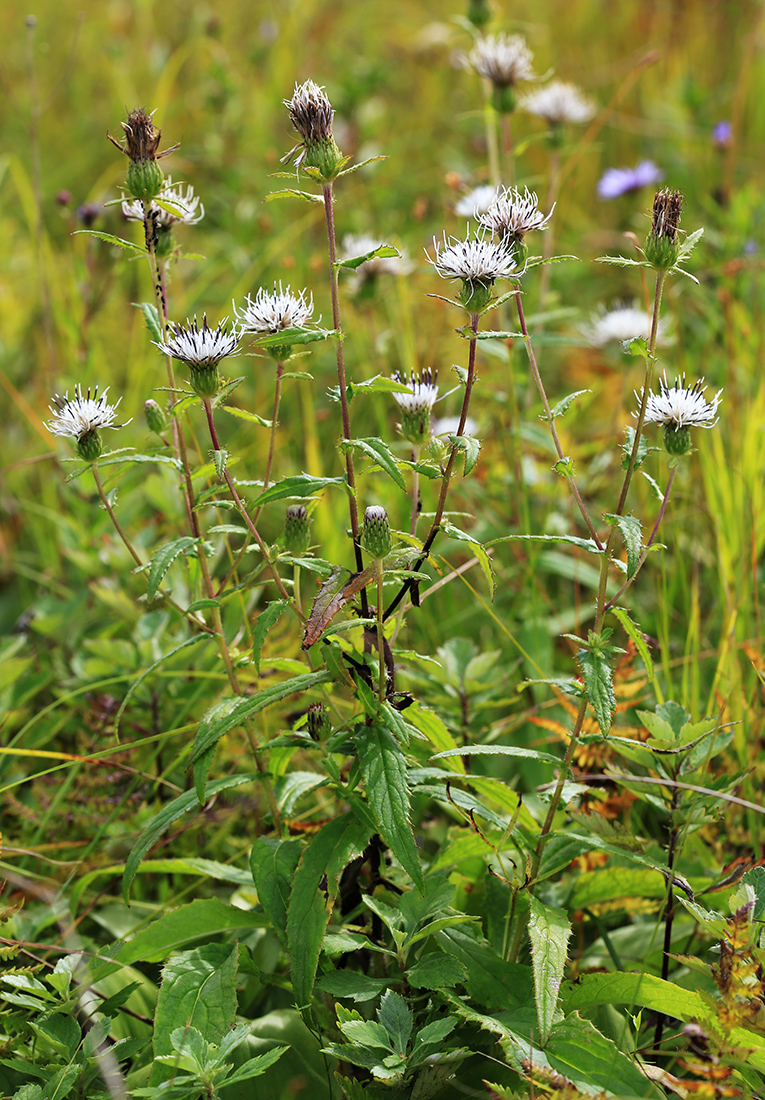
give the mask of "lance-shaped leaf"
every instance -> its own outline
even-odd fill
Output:
[[[584,389],[569,394],[559,401],[551,410],[551,420],[563,416],[574,401],[584,394],[593,392],[588,389]],[[546,421],[547,417],[544,415],[540,415],[540,419]]]
[[[342,440],[340,446],[343,451],[352,450],[360,452],[367,456],[387,474],[402,491],[406,491],[406,484],[402,473],[396,461],[389,448],[382,440],[372,437],[358,439]]]
[[[188,536],[184,536],[165,545],[155,552],[150,565],[147,586],[147,598],[149,602],[154,599],[161,583],[170,567],[179,556],[188,554],[201,540]]]
[[[330,485],[344,485],[346,480],[342,477],[315,477],[304,473],[285,478],[270,487],[256,498],[255,505],[260,506],[273,501],[290,497],[305,498]]]
[[[338,335],[334,330],[314,329],[308,329],[296,326],[292,326],[283,329],[276,333],[261,337],[254,341],[252,347],[261,348],[300,345],[304,345],[325,340],[332,336]]]
[[[370,810],[380,835],[412,879],[420,892],[424,893],[424,879],[412,827],[410,797],[406,760],[402,749],[389,729],[379,721],[369,725],[357,727],[354,737]]]
[[[358,574],[349,574],[347,570],[337,568],[324,583],[314,601],[309,617],[302,645],[302,649],[308,649],[315,643],[332,620],[351,598],[359,592],[376,577],[376,564],[373,563]]]
[[[612,654],[623,653],[623,649],[607,644],[607,640],[613,632],[609,629],[604,629],[600,635],[590,630],[586,643],[576,635],[566,634],[564,636],[579,643],[582,647],[577,654],[577,660],[582,671],[587,699],[593,709],[602,733],[605,737],[609,732],[616,703],[613,687]]]
[[[267,634],[276,623],[289,602],[288,600],[278,600],[273,602],[259,614],[253,632],[252,655],[253,662],[258,673],[260,676],[260,657]]]
[[[123,239],[101,231],[91,230],[77,230],[71,235],[85,234],[94,236],[109,243],[132,251],[140,255],[146,255],[147,253],[145,248]]]
[[[268,202],[287,197],[294,197],[301,198],[307,201],[324,204],[323,194],[316,194],[296,189],[288,188],[269,193],[263,201]],[[283,175],[280,172],[276,175]]]
[[[144,315],[147,328],[155,341],[162,341],[163,337],[157,307],[153,303],[143,302],[141,303],[132,303],[135,307],[140,309]]]
[[[627,610],[619,607],[611,607],[611,611],[621,624],[630,639],[635,645],[639,655],[643,661],[651,683],[655,686],[655,675],[651,655],[645,637],[631,620]]]
[[[624,540],[627,551],[627,575],[628,579],[634,575],[638,567],[642,551],[642,530],[640,522],[637,518],[631,515],[620,515],[604,513],[604,518],[610,525],[618,528]]]
[[[334,266],[348,269],[355,270],[369,260],[376,258],[391,258],[400,256],[400,252],[393,246],[383,244],[359,256],[337,261]]]
[[[536,1005],[540,1032],[540,1047],[545,1047],[553,1025],[560,987],[567,957],[567,946],[571,933],[571,927],[566,912],[560,909],[548,907],[532,895],[530,902],[530,909],[528,929],[531,943]]]

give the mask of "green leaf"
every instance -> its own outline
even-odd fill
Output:
[[[634,575],[638,567],[642,551],[642,530],[640,522],[637,518],[631,515],[620,515],[604,513],[604,518],[612,527],[616,526],[622,535],[627,551],[627,575],[628,579]]]
[[[603,973],[582,975],[576,983],[565,983],[562,992],[562,1005],[567,1015],[574,1010],[602,1004],[628,1004],[630,1008],[643,1007],[686,1021],[708,1019],[713,1012],[701,993],[683,988],[643,971],[631,973]]]
[[[644,337],[636,337],[622,341],[622,349],[628,354],[634,357],[640,357],[647,361],[656,358],[649,351],[647,342]]]
[[[224,478],[230,452],[226,450],[223,449],[219,450],[212,450],[210,453],[217,476],[221,482]]]
[[[604,736],[609,732],[616,703],[613,687],[613,678],[611,658],[611,647],[602,646],[600,637],[591,631],[589,635],[589,648],[580,649],[577,654],[577,659],[583,675],[587,698],[595,713],[597,721]]]
[[[455,331],[465,339],[482,341],[491,340],[511,340],[518,339],[523,340],[524,336],[522,332],[487,330],[477,332],[473,332],[469,325],[465,325]],[[504,297],[510,297],[514,296],[516,292],[514,291]]]
[[[628,611],[623,608],[612,606],[610,610],[620,623],[628,636],[635,646],[645,666],[651,684],[656,687],[654,668],[649,648],[644,636],[635,623],[630,619]]]
[[[490,1009],[505,1009],[509,1006],[529,1005],[533,1013],[533,983],[531,970],[528,966],[504,961],[473,925],[463,925],[437,932],[436,940],[445,952],[463,964],[467,972],[465,984],[470,997]]]
[[[220,404],[220,409],[235,417],[251,423],[255,423],[265,428],[271,428],[273,422],[266,419],[251,411],[241,409],[237,407],[224,404]]]
[[[500,755],[526,758],[553,764],[559,767],[563,766],[563,762],[559,757],[520,746],[490,745],[469,745],[443,751],[433,755],[430,759],[439,759],[458,756]]]
[[[428,739],[433,747],[440,750],[438,756],[443,756],[445,750],[455,748],[455,738],[435,711],[416,701],[406,712],[406,720]],[[465,767],[462,761],[458,758],[449,757],[448,768],[457,774],[465,774]]]
[[[667,885],[665,877],[660,871],[616,866],[610,866],[605,870],[583,872],[577,878],[571,895],[567,900],[568,908],[573,911],[592,907],[601,903],[622,900],[628,905],[631,899],[640,898],[664,899],[667,894]]]
[[[460,530],[452,524],[447,522],[441,528],[448,537],[460,541],[468,542],[472,546],[490,588],[492,603],[496,593],[496,580],[489,555],[485,548],[479,541],[469,534]]]
[[[466,435],[449,435],[448,438],[457,451],[464,453],[465,457],[464,462],[463,475],[466,476],[471,472],[476,465],[481,448],[481,442],[476,438]]]
[[[188,554],[201,540],[190,536],[184,536],[160,547],[152,557],[147,585],[147,599],[150,603],[155,597],[162,581],[170,567],[179,556]]]
[[[323,204],[324,200],[322,194],[311,193],[300,190],[289,188],[269,193],[263,201],[268,202],[287,197],[298,197],[311,202]]]
[[[230,730],[240,725],[248,718],[290,695],[309,690],[314,687],[331,680],[331,675],[326,669],[297,676],[249,696],[235,696],[226,698],[211,708],[202,718],[192,748],[191,761],[192,765],[217,744],[218,740]],[[197,788],[202,802],[199,777],[195,774]]]
[[[406,484],[402,473],[395,459],[387,445],[382,440],[372,437],[363,439],[341,440],[340,447],[343,452],[350,450],[359,451],[367,456],[387,474],[402,491],[406,491]]]
[[[467,974],[467,968],[456,958],[438,951],[424,955],[415,965],[407,969],[406,976],[410,986],[417,989],[426,989],[432,991],[452,987],[465,981]]]
[[[512,534],[491,540],[485,544],[489,546],[509,541],[537,541],[554,543],[559,542],[569,544],[598,555],[602,554],[603,550],[599,548],[593,539],[586,539],[576,536],[543,534],[545,535],[532,535],[528,534],[518,535]]]
[[[552,408],[550,419],[554,419],[564,415],[572,403],[579,397],[586,393],[591,393],[592,391],[588,389],[585,389],[569,394],[560,401]],[[548,419],[546,415],[540,415],[540,419],[546,421]]]
[[[352,813],[348,812],[323,826],[305,849],[292,881],[287,918],[287,936],[290,950],[293,990],[298,1009],[310,1024],[311,1018],[310,1004],[323,936],[329,921],[341,873],[350,862],[362,854],[373,831],[371,822],[362,822]]]
[[[228,1087],[261,1075],[272,1065],[279,1060],[290,1047],[275,1047],[250,1059],[226,1078],[224,1086]],[[249,1033],[249,1026],[245,1029]]]
[[[192,808],[199,808],[199,801],[195,791],[188,791],[163,807],[161,811],[151,820],[138,837],[127,859],[123,877],[123,895],[126,903],[129,904],[130,888],[138,866],[147,852],[177,819]],[[205,799],[220,791],[239,786],[255,780],[257,776],[252,774],[228,776],[210,783],[205,792]]]
[[[319,978],[316,984],[316,989],[328,993],[333,997],[351,1000],[357,1003],[363,1003],[375,999],[391,985],[395,982],[396,978],[373,978],[362,973],[345,969],[334,971]]]
[[[89,230],[80,230],[72,232],[72,235],[78,235],[82,234],[94,236],[109,243],[132,251],[143,256],[148,255],[145,247],[139,246],[123,239],[101,231]]]
[[[602,256],[596,258],[594,262],[600,262],[616,266],[627,267],[640,267],[649,269],[653,266],[647,261],[639,261],[619,256]]]
[[[412,393],[411,387],[390,377],[378,375],[370,379],[359,382],[347,381],[347,396],[350,402],[356,392],[369,393]]]
[[[157,308],[155,304],[146,302],[140,303],[131,303],[137,308],[141,310],[144,315],[146,326],[155,342],[162,342],[163,336]]]
[[[237,1000],[236,986],[240,949],[238,943],[230,944],[209,943],[197,948],[174,955],[164,966],[154,1022],[153,1050],[155,1058],[172,1053],[171,1033],[177,1029],[195,1028],[211,1043],[218,1045],[227,1033],[236,1024]],[[169,1071],[155,1064],[151,1077],[151,1084],[157,1085],[171,1076]]]
[[[754,890],[756,895],[756,899],[752,917],[753,922],[761,922],[765,917],[765,868],[761,867],[753,867],[744,874],[741,880],[742,884],[751,886]]]
[[[407,1045],[412,1033],[414,1020],[412,1011],[402,996],[394,991],[388,991],[383,995],[378,1013],[379,1022],[385,1028],[394,1051],[402,1057],[406,1057]]]
[[[411,810],[406,761],[403,751],[393,735],[380,721],[370,725],[357,727],[354,737],[369,806],[380,834],[420,892],[424,893],[424,879],[411,823]]]
[[[393,246],[383,244],[370,251],[357,257],[336,261],[335,266],[341,268],[345,268],[355,270],[370,259],[377,258],[391,258],[400,256],[400,252]]]
[[[704,234],[704,228],[702,227],[688,235],[686,239],[680,244],[678,250],[677,263],[684,262],[691,254],[695,246]]]
[[[567,958],[567,947],[571,932],[570,922],[564,910],[548,907],[532,895],[530,899],[530,909],[528,931],[531,944],[537,1014],[540,1032],[540,1045],[545,1048],[554,1022],[559,991]]]
[[[137,689],[156,668],[182,650],[204,641],[209,642],[215,640],[210,634],[192,636],[162,655],[159,659],[142,672],[131,684],[121,703],[114,720],[114,736],[118,739],[121,718],[130,700]],[[186,611],[193,611],[195,606],[191,605]],[[212,601],[213,605],[217,605],[217,601]],[[199,604],[206,601],[198,601]]]
[[[274,931],[286,949],[287,946],[287,910],[293,878],[302,853],[302,843],[298,840],[279,840],[267,837],[259,837],[254,841],[250,857],[251,872],[260,903],[267,915]]]
[[[305,498],[318,491],[330,485],[345,485],[345,479],[341,477],[313,477],[304,473],[283,479],[270,487],[256,498],[255,505],[260,506],[273,501],[290,497]]]
[[[276,333],[258,338],[252,346],[256,348],[262,348],[304,345],[325,340],[338,334],[333,330],[315,329],[308,329],[295,326],[291,326],[280,330]]]
[[[276,623],[284,610],[289,604],[289,600],[284,599],[271,602],[259,615],[253,631],[252,658],[258,675],[260,675],[260,657],[267,634]]]

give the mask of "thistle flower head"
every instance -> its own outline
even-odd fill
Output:
[[[616,303],[609,311],[602,305],[591,315],[589,324],[581,326],[580,331],[585,340],[592,346],[600,348],[612,343],[620,343],[637,338],[649,339],[652,321],[651,315],[635,303]],[[668,345],[671,341],[668,323],[660,317],[657,330],[656,345]]]
[[[511,277],[517,274],[517,267],[510,242],[503,239],[493,240],[484,234],[471,239],[469,235],[463,240],[446,236],[444,231],[443,246],[434,238],[434,258],[426,252],[426,256],[440,277],[448,280],[459,279],[464,283],[460,298],[464,306],[472,312],[481,312],[489,304],[493,283],[498,278]]]
[[[52,398],[52,403],[49,407],[53,417],[45,426],[54,434],[74,438],[77,443],[77,450],[81,457],[89,461],[94,461],[101,453],[101,441],[98,433],[105,428],[118,428],[125,425],[114,424],[121,398],[112,406],[107,403],[108,386],[98,397],[98,385],[94,389],[92,398],[90,387],[84,396],[80,384],[75,386],[73,399],[69,399],[68,392],[62,397],[57,394]]]
[[[648,393],[644,422],[662,424],[665,448],[671,455],[681,455],[690,451],[690,427],[712,428],[717,422],[717,411],[723,391],[719,390],[710,402],[704,396],[705,385],[703,377],[690,387],[685,386],[685,376],[676,379],[674,385],[670,387],[665,373],[660,382],[659,394]],[[642,402],[642,395],[635,392],[638,403]]]
[[[504,32],[479,39],[467,58],[469,65],[478,73],[491,81],[495,87],[505,87],[513,85],[520,81],[534,80],[532,65],[533,55],[522,35],[516,34],[508,36]]]
[[[196,315],[192,321],[187,320],[185,325],[169,322],[167,329],[168,334],[165,342],[155,342],[156,346],[165,354],[187,365],[193,370],[214,366],[225,358],[239,353],[239,335],[233,330],[227,330],[228,318],[223,319],[214,329],[209,326],[203,314],[203,327],[199,328]]]
[[[291,159],[295,153],[295,168],[310,167],[318,169],[322,179],[328,181],[335,177],[342,161],[342,156],[336,145],[332,131],[334,110],[323,88],[310,79],[296,86],[291,99],[284,101],[294,128],[300,136],[301,142],[284,159]]]
[[[454,208],[455,212],[458,216],[477,219],[488,210],[498,193],[498,189],[487,183],[473,188],[470,192],[459,199]]]
[[[373,505],[366,508],[361,534],[361,545],[374,559],[384,559],[390,552],[392,542],[389,522],[385,508],[379,505]]]
[[[601,178],[597,186],[598,196],[602,199],[613,199],[628,193],[659,182],[663,176],[662,171],[650,160],[644,160],[634,168],[626,168],[608,169]]]
[[[284,535],[286,548],[288,552],[296,556],[302,556],[308,549],[310,542],[310,523],[305,505],[291,505],[286,508]]]
[[[677,260],[679,249],[677,236],[683,201],[682,192],[668,188],[663,188],[655,194],[652,212],[652,224],[646,240],[644,251],[647,260],[658,270],[669,270]]]
[[[163,188],[157,198],[171,210],[152,201],[150,210],[157,226],[161,229],[170,230],[176,225],[197,225],[205,215],[205,208],[191,185],[173,185],[172,177],[168,175],[165,180]],[[144,222],[144,205],[139,199],[122,201],[122,213],[127,220]]]
[[[477,217],[479,224],[509,243],[522,244],[524,235],[533,230],[544,230],[553,214],[554,206],[546,216],[538,209],[538,196],[524,187],[523,195],[518,188],[511,187],[500,190],[485,213]]]
[[[407,386],[410,392],[394,392],[392,396],[401,409],[402,419],[401,429],[404,436],[417,447],[426,442],[430,435],[430,415],[438,396],[437,373],[425,368],[419,375],[412,373],[410,377],[397,371],[392,376],[395,381]]]
[[[242,333],[250,333],[259,335],[274,334],[289,328],[304,328],[311,319],[314,308],[312,294],[306,299],[307,290],[302,290],[297,294],[292,293],[289,284],[284,290],[280,281],[278,292],[275,284],[272,292],[260,287],[254,298],[248,295],[240,312],[234,304],[234,311],[239,322]]]
[[[520,108],[543,119],[553,128],[568,124],[581,124],[590,120],[595,112],[595,106],[575,85],[560,81],[555,81],[524,96],[519,103]]]
[[[156,198],[162,188],[163,176],[158,160],[170,154],[178,148],[177,144],[161,152],[158,149],[162,132],[156,128],[150,115],[142,107],[130,113],[126,122],[121,123],[125,138],[121,144],[107,132],[108,139],[130,159],[125,185],[129,194],[136,199],[149,200]]]

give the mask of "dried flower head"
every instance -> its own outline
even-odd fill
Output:
[[[303,290],[296,294],[292,293],[289,284],[284,290],[280,281],[278,291],[275,284],[272,292],[260,287],[254,298],[248,295],[240,312],[234,304],[234,310],[242,333],[250,333],[259,335],[276,334],[288,328],[304,328],[311,319],[314,307],[312,295],[307,299],[307,290]]]
[[[392,376],[395,381],[407,386],[410,392],[394,392],[392,396],[401,409],[402,419],[401,429],[404,436],[417,447],[428,441],[430,434],[430,420],[431,412],[438,396],[437,373],[426,368],[418,375],[413,372],[409,377],[396,371]]]
[[[617,303],[609,311],[602,305],[591,315],[589,324],[581,326],[580,331],[585,340],[594,347],[603,347],[610,343],[623,342],[637,338],[649,339],[652,321],[651,315],[635,303]],[[668,323],[660,318],[657,331],[656,346],[672,343]]]
[[[150,209],[156,225],[160,228],[168,230],[179,224],[192,225],[198,224],[204,216],[205,210],[199,196],[195,195],[193,186],[179,184],[174,186],[171,175],[166,177],[162,191],[157,197],[162,206],[155,201],[151,203]],[[122,214],[130,221],[144,222],[144,207],[141,200],[122,200]]]
[[[284,101],[295,129],[301,137],[301,143],[290,151],[284,159],[291,159],[296,154],[295,167],[317,168],[323,181],[332,180],[341,166],[343,158],[336,145],[332,131],[334,110],[329,99],[322,88],[310,79],[300,85],[296,84],[292,99]]]
[[[448,280],[459,279],[464,283],[460,297],[463,305],[472,312],[481,312],[489,304],[493,283],[498,278],[507,278],[518,274],[516,262],[510,242],[503,239],[493,240],[484,234],[471,239],[469,235],[463,240],[446,236],[444,231],[443,246],[434,238],[434,258],[426,252],[426,257],[441,277]]]
[[[652,212],[652,224],[646,240],[644,251],[647,260],[658,270],[667,270],[675,264],[678,258],[679,244],[677,237],[683,202],[682,192],[668,188],[663,188],[655,194]]]
[[[644,422],[662,424],[664,431],[665,450],[674,455],[681,455],[690,451],[690,427],[712,428],[717,422],[717,411],[723,391],[719,390],[711,401],[707,401],[704,396],[705,385],[704,379],[700,379],[690,387],[685,386],[685,376],[675,380],[674,385],[670,387],[665,373],[660,382],[659,394],[648,393]],[[641,404],[643,395],[636,392],[635,397]]]
[[[74,396],[71,400],[67,392],[64,397],[55,394],[49,407],[53,417],[46,425],[53,434],[74,438],[77,442],[77,449],[80,456],[88,461],[95,461],[101,453],[101,442],[98,433],[105,428],[118,428],[125,425],[114,424],[121,398],[112,406],[107,403],[108,386],[99,397],[97,385],[91,398],[90,387],[84,396],[80,385],[75,385]]]
[[[458,216],[476,219],[487,211],[498,194],[498,188],[488,184],[484,184],[473,188],[470,192],[459,199],[454,208],[455,212]]]
[[[168,324],[168,334],[165,342],[155,342],[157,347],[165,354],[181,362],[190,369],[192,386],[198,395],[204,397],[215,396],[219,387],[218,364],[226,357],[239,354],[239,336],[236,330],[227,330],[228,318],[224,319],[213,329],[208,325],[205,314],[201,330],[195,316],[193,322],[187,319],[185,326],[175,323]]]
[[[575,85],[559,81],[553,81],[548,85],[525,95],[519,102],[520,108],[543,119],[553,128],[568,124],[581,124],[590,120],[595,115],[595,104],[583,95]]]
[[[523,195],[517,188],[503,188],[498,193],[486,212],[477,217],[479,224],[509,243],[522,244],[524,235],[529,231],[545,229],[554,212],[554,206],[546,216],[538,209],[538,196],[524,187]]]
[[[162,132],[155,127],[151,117],[142,107],[130,113],[126,122],[121,123],[125,136],[122,144],[107,132],[108,139],[130,159],[126,181],[126,187],[130,195],[137,199],[151,200],[159,194],[163,181],[162,171],[157,162],[180,147],[178,143],[160,153],[158,149]]]
[[[600,198],[605,199],[616,198],[645,186],[653,185],[661,180],[663,175],[662,171],[650,160],[644,160],[634,168],[607,169],[597,185],[597,192]]]

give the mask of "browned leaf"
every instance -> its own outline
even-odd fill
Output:
[[[335,570],[323,584],[313,603],[302,645],[302,649],[308,649],[314,644],[336,615],[352,597],[361,591],[376,576],[376,565],[374,563],[359,573],[348,575],[347,571],[339,568]]]

